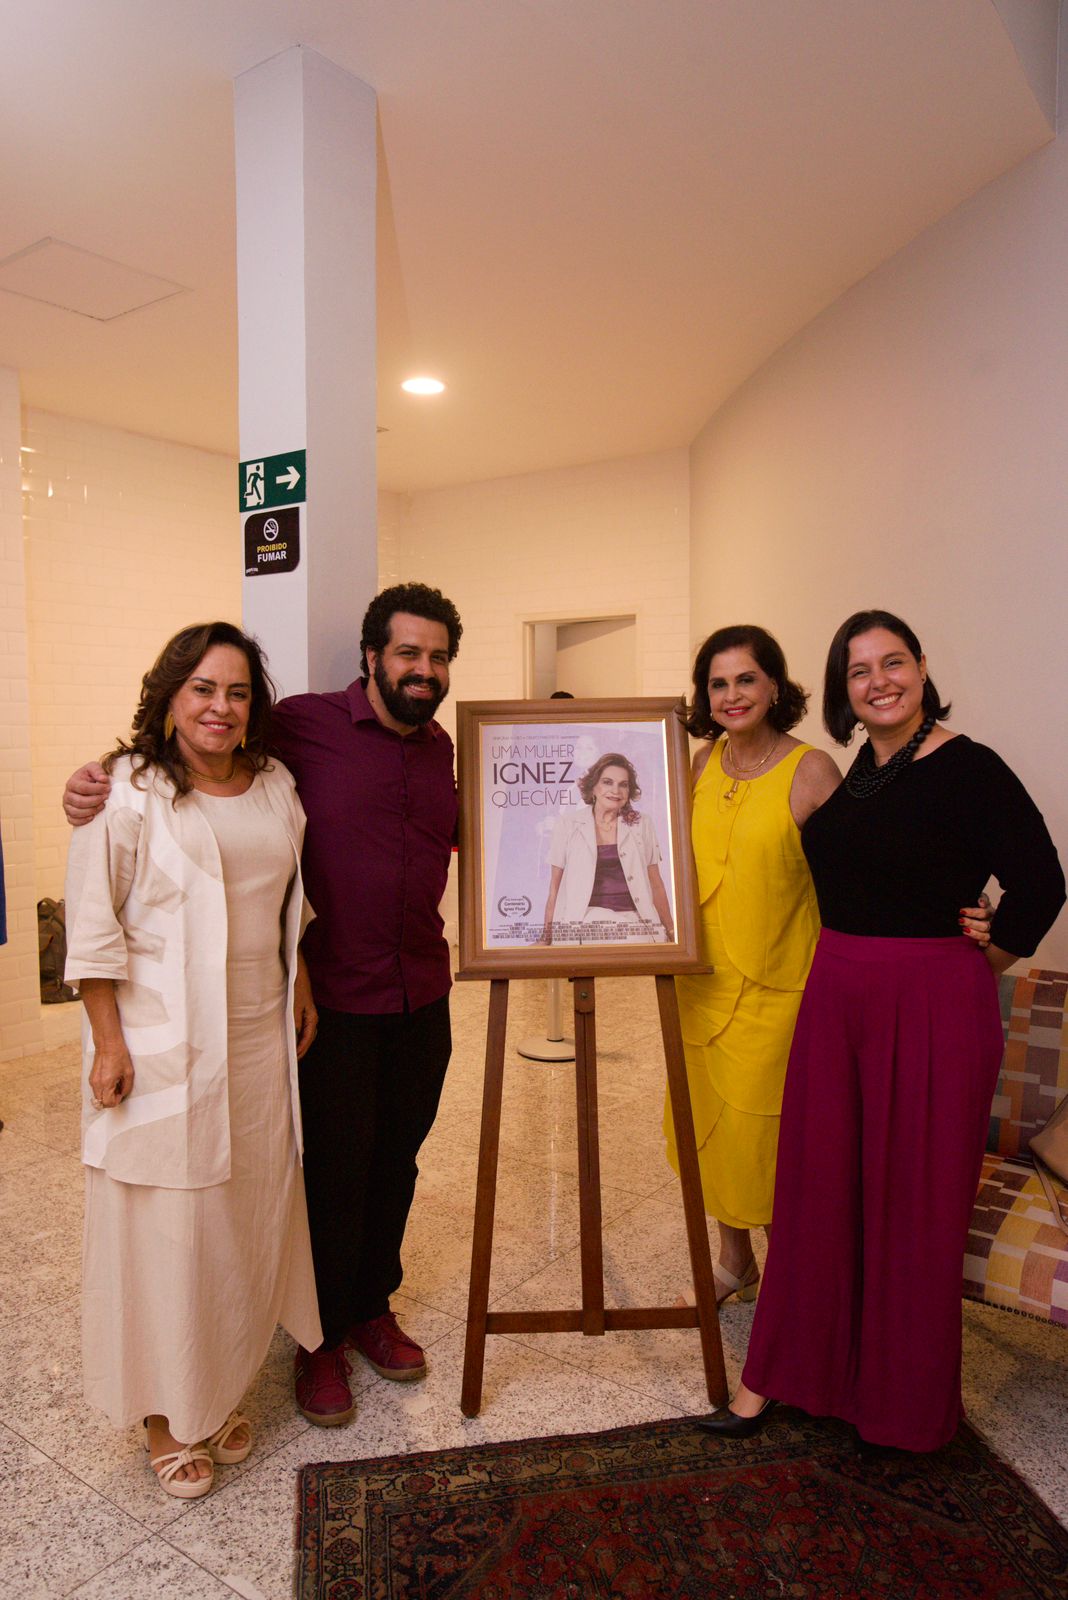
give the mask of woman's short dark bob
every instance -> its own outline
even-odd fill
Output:
[[[774,637],[759,625],[745,624],[720,628],[707,638],[698,650],[692,673],[693,701],[681,716],[684,727],[695,738],[716,738],[725,730],[711,716],[708,682],[711,663],[716,655],[731,649],[743,648],[749,651],[758,665],[776,683],[776,701],[769,709],[766,720],[777,732],[786,732],[800,721],[807,707],[808,695],[800,685],[789,679],[783,650]]]
[[[208,650],[217,645],[232,646],[243,653],[248,663],[250,690],[249,717],[242,754],[258,772],[268,765],[267,749],[275,688],[267,671],[265,656],[257,641],[234,624],[223,620],[185,627],[168,641],[151,669],[143,677],[140,698],[132,720],[131,741],[118,740],[116,748],[105,757],[102,764],[109,773],[117,756],[125,754],[132,756],[132,780],[137,784],[138,776],[151,768],[160,768],[174,784],[177,798],[190,792],[192,784],[173,729],[168,730],[167,719],[172,698],[194,672]]]
[[[883,629],[899,638],[917,663],[921,661],[923,652],[918,638],[909,625],[896,615],[881,609],[870,609],[854,613],[839,627],[830,645],[825,672],[823,703],[823,722],[830,736],[841,746],[851,742],[858,720],[850,705],[847,680],[850,642],[858,636],[875,629]],[[950,716],[951,703],[942,704],[933,680],[928,674],[924,684],[922,700],[924,715],[940,721]]]

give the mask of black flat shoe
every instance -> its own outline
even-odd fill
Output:
[[[871,1463],[903,1461],[916,1461],[919,1453],[899,1447],[878,1444],[865,1439],[854,1429],[853,1446],[855,1455],[862,1461]]]
[[[767,1423],[771,1413],[779,1403],[776,1399],[767,1398],[758,1413],[751,1417],[745,1417],[733,1412],[728,1407],[720,1409],[703,1418],[697,1419],[697,1426],[703,1430],[726,1438],[743,1439],[759,1433]]]

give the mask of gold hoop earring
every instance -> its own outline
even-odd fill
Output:
[[[240,741],[240,747],[243,751],[246,747],[247,743],[247,735],[243,735]]]
[[[168,711],[165,716],[164,723],[164,735],[165,741],[169,741],[174,734],[175,730],[175,723],[172,714]]]

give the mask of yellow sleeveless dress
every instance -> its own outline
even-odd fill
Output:
[[[676,984],[706,1211],[727,1225],[748,1229],[770,1223],[783,1084],[794,1026],[819,931],[816,897],[789,804],[790,789],[800,759],[812,746],[800,745],[762,777],[736,783],[722,771],[722,743],[718,740],[694,790],[692,838],[698,878],[703,956],[715,969],[712,974],[676,978]],[[668,1160],[677,1173],[678,1163],[670,1105],[664,1107]]]

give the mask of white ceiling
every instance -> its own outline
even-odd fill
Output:
[[[49,236],[187,289],[113,321],[97,321],[0,289],[0,363],[20,370],[25,403],[231,454],[237,454],[232,78],[295,42],[312,46],[376,87],[380,108],[379,307],[380,476],[384,487],[408,490],[682,445],[761,362],[841,292],[966,197],[1052,137],[1002,19],[1019,1],[898,0],[268,0],[23,0],[6,8],[0,75],[4,168],[0,184],[0,261]],[[404,397],[398,382],[414,369],[434,371],[450,386],[436,403]],[[1056,5],[1027,0],[1024,17],[1055,21]]]

